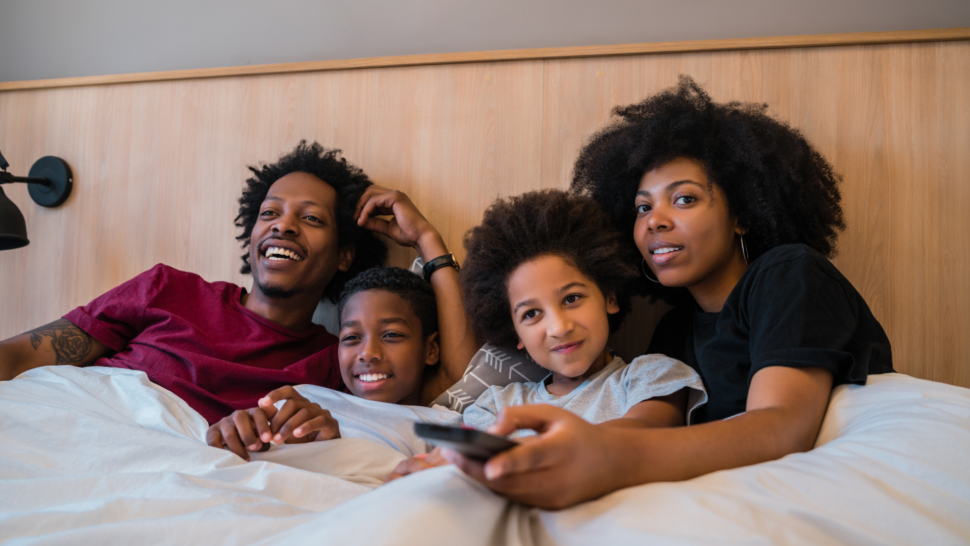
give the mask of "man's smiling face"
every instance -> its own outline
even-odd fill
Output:
[[[353,257],[352,251],[340,248],[336,222],[336,208],[337,194],[333,187],[313,175],[301,172],[295,172],[284,176],[272,184],[261,206],[250,240],[250,262],[254,279],[254,290],[269,298],[289,298],[298,295],[320,297],[324,289],[338,270],[346,271],[350,267]]]

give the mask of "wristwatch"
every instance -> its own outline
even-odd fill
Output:
[[[460,271],[460,267],[458,263],[454,258],[453,254],[450,253],[431,260],[423,266],[423,274],[426,281],[430,283],[430,279],[433,273],[439,269],[446,267],[453,267],[456,271]]]

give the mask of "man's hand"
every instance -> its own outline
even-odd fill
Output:
[[[355,215],[360,226],[384,235],[401,245],[416,248],[425,262],[448,253],[440,235],[437,231],[404,193],[374,185],[366,190],[357,204]],[[392,219],[388,220],[376,217],[391,215]]]
[[[257,407],[246,410],[238,410],[209,427],[206,436],[207,444],[214,447],[227,449],[247,461],[251,460],[248,451],[264,451],[270,448],[269,440],[272,436],[268,417],[262,409]],[[266,438],[265,444],[261,438]]]
[[[265,442],[286,443],[302,443],[310,441],[319,441],[340,438],[339,425],[328,410],[321,408],[318,404],[311,402],[301,395],[291,386],[284,386],[269,393],[257,402],[259,406],[270,418],[270,428],[273,434],[260,434]],[[281,400],[287,400],[277,412],[274,405]]]
[[[259,407],[243,410],[238,410],[209,427],[206,437],[209,446],[228,449],[245,460],[250,461],[249,452],[264,451],[268,450],[271,442],[280,443],[301,443],[339,438],[339,424],[328,411],[309,401],[289,385],[272,391],[257,402]],[[274,404],[281,400],[287,400],[278,411]]]
[[[416,472],[450,464],[442,455],[441,447],[437,447],[429,453],[425,454],[420,454],[399,463],[392,473],[385,479],[385,484],[391,481]]]
[[[614,474],[618,471],[611,459],[612,455],[623,450],[622,444],[614,446],[611,436],[615,433],[623,433],[623,429],[596,426],[565,410],[546,405],[528,405],[507,408],[501,412],[498,419],[487,431],[503,437],[519,429],[533,429],[539,434],[537,438],[521,438],[521,445],[498,454],[484,463],[468,458],[452,450],[443,450],[443,458],[455,464],[468,475],[501,495],[525,504],[547,509],[558,509],[596,498],[618,488]]]

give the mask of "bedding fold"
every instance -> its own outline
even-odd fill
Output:
[[[247,463],[230,452],[205,445],[206,421],[175,396],[148,381],[144,374],[127,369],[59,367],[38,368],[0,386],[0,527],[5,544],[117,543],[410,544],[534,545],[608,543],[713,544],[958,544],[970,541],[970,476],[965,459],[970,450],[970,390],[893,374],[871,377],[868,386],[840,386],[834,391],[815,450],[763,464],[715,473],[682,483],[660,483],[625,489],[567,510],[549,513],[503,500],[452,467],[436,468],[376,488],[384,475],[406,456],[428,449],[411,431],[414,420],[454,424],[454,412],[371,403],[317,387],[299,386],[300,393],[332,410],[340,423],[344,439],[276,447]]]

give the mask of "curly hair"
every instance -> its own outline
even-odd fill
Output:
[[[436,299],[432,288],[428,282],[412,272],[398,267],[376,267],[363,272],[348,282],[340,296],[338,307],[338,319],[342,323],[342,315],[346,304],[352,296],[362,291],[377,290],[387,291],[400,297],[407,302],[412,310],[421,322],[422,336],[426,337],[438,331]]]
[[[509,278],[519,265],[545,255],[559,256],[575,266],[583,274],[593,280],[604,295],[614,295],[621,311],[609,317],[611,333],[616,330],[631,307],[631,288],[638,276],[634,249],[625,240],[606,211],[592,199],[558,190],[542,190],[494,201],[486,211],[482,223],[468,232],[465,237],[466,259],[460,274],[465,304],[473,330],[480,339],[496,345],[512,345],[518,341],[512,318],[507,286]]]
[[[349,164],[338,149],[327,149],[315,142],[309,145],[302,139],[293,151],[283,156],[275,163],[258,167],[248,166],[253,176],[246,180],[246,186],[239,201],[240,206],[238,215],[233,222],[244,231],[237,238],[245,249],[249,246],[251,237],[261,206],[273,184],[282,177],[295,172],[301,172],[311,174],[333,187],[337,195],[335,207],[338,241],[340,246],[353,245],[355,249],[355,258],[348,272],[338,271],[325,289],[324,296],[335,304],[346,282],[362,271],[383,264],[387,257],[387,246],[372,233],[358,226],[353,216],[358,201],[364,192],[372,183],[361,169]],[[240,273],[251,274],[248,252],[242,255],[243,265]]]
[[[751,261],[779,244],[802,243],[829,257],[834,254],[839,230],[845,229],[838,185],[841,180],[821,154],[794,128],[768,116],[766,104],[714,103],[701,87],[689,77],[681,76],[678,85],[632,105],[614,108],[614,122],[593,136],[581,152],[575,166],[571,191],[590,196],[608,209],[623,232],[632,235],[636,216],[634,201],[639,184],[645,173],[677,158],[689,158],[702,164],[711,184],[716,183],[724,192],[729,208],[745,231],[744,238]],[[681,299],[685,290],[666,288],[654,283],[644,283],[644,291],[671,301]]]

